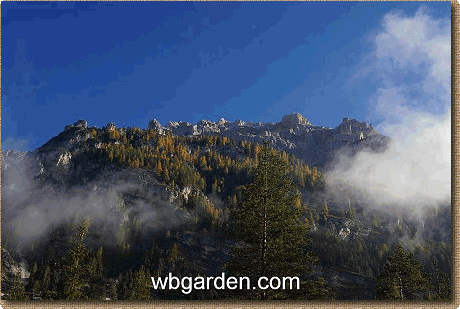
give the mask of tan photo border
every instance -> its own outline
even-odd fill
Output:
[[[458,73],[460,54],[459,48],[460,34],[460,0],[453,0],[451,4],[452,48],[452,84],[452,150],[453,154],[452,175],[452,273],[452,284],[453,298],[451,302],[435,301],[412,301],[403,302],[368,300],[360,301],[263,301],[177,301],[73,301],[12,301],[0,300],[0,308],[50,308],[54,309],[63,308],[89,308],[93,309],[104,308],[175,308],[179,309],[186,308],[202,309],[207,308],[227,308],[231,309],[250,308],[351,308],[357,309],[366,308],[376,308],[380,309],[393,308],[460,308],[460,301],[459,286],[460,282],[459,273],[459,252],[460,248],[459,239],[460,215],[456,206],[460,203],[460,198],[457,192],[459,188],[459,175],[458,171],[460,167],[458,148],[460,124],[454,121],[460,117],[460,111],[458,107],[458,101],[460,97],[460,90],[459,83],[460,73]],[[0,17],[1,15],[1,0],[0,1]],[[0,81],[1,79],[1,64],[0,66]],[[1,62],[1,50],[0,52],[0,64]],[[0,87],[0,98],[1,96],[1,85]],[[1,129],[1,118],[0,120],[0,131]]]

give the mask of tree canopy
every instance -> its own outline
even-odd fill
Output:
[[[287,163],[279,156],[265,143],[259,154],[258,163],[253,180],[245,189],[242,202],[230,210],[230,233],[235,242],[231,250],[232,258],[226,265],[227,271],[238,276],[248,276],[254,283],[261,277],[303,276],[311,270],[311,266],[317,259],[306,249],[310,241],[307,237],[308,227],[301,219],[302,211],[301,207],[296,206],[300,194],[289,177]],[[284,298],[289,291],[252,290],[247,292],[253,298],[263,299],[278,298]]]

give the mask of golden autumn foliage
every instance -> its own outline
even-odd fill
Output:
[[[228,138],[215,135],[186,137],[182,136],[174,136],[168,132],[164,135],[154,130],[142,130],[138,128],[129,128],[125,129],[116,129],[109,131],[108,142],[102,143],[101,149],[97,150],[108,161],[132,167],[152,170],[160,180],[170,187],[174,181],[174,188],[192,187],[202,191],[206,195],[212,192],[225,199],[234,195],[238,187],[246,184],[251,174],[256,168],[262,148],[260,144],[247,141],[236,142]],[[310,190],[322,189],[324,182],[321,172],[315,167],[311,168],[292,155],[272,149],[269,151],[288,165],[287,173],[299,187],[303,187]],[[238,154],[232,156],[228,154],[232,152]],[[219,211],[209,210],[211,214]]]

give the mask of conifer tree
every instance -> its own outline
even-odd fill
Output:
[[[97,251],[96,255],[93,258],[88,268],[89,269],[90,283],[90,289],[89,293],[91,299],[104,299],[106,295],[105,286],[104,274],[103,253],[103,249],[101,245]]]
[[[112,300],[118,300],[117,288],[117,284],[115,281],[111,286]]]
[[[128,284],[126,279],[126,275],[124,275],[120,273],[116,282],[116,291],[117,299],[121,299],[119,300],[125,299],[127,298],[128,288]]]
[[[260,151],[259,162],[252,183],[245,188],[243,201],[237,206],[230,209],[230,234],[236,243],[231,250],[232,257],[225,267],[226,271],[237,276],[248,276],[254,283],[261,277],[303,276],[311,271],[311,265],[318,260],[306,248],[310,242],[307,236],[308,228],[301,219],[302,208],[293,206],[299,194],[291,179],[287,178],[287,165],[284,161],[272,152],[266,141]],[[248,297],[260,299],[281,298],[288,298],[289,289],[282,292],[267,290],[248,290]]]
[[[161,164],[161,160],[160,162],[159,160],[156,166],[156,172],[159,176],[160,175],[163,173],[163,169]]]
[[[136,271],[134,275],[132,288],[129,296],[128,299],[133,300],[151,300],[152,298],[150,294],[150,290],[151,280],[149,276],[148,277],[143,264],[140,269]]]
[[[71,245],[67,254],[64,258],[62,265],[63,267],[63,275],[61,287],[61,298],[69,300],[77,300],[86,298],[82,290],[82,289],[88,282],[87,278],[89,273],[89,268],[91,265],[89,262],[88,249],[83,242],[86,237],[88,230],[88,221],[84,218],[77,228],[77,231],[71,241]]]
[[[439,268],[438,264],[436,260],[433,260],[433,264],[435,271],[431,275],[431,279],[432,285],[435,295],[430,298],[437,300],[447,300],[451,299],[452,294],[450,281],[446,273],[442,272]]]
[[[35,298],[36,294],[40,291],[40,274],[38,270],[38,266],[36,261],[35,260],[32,270],[32,272],[29,278],[29,282],[31,283],[32,289],[32,298]]]
[[[168,261],[172,268],[175,264],[177,260],[178,256],[178,246],[175,242],[171,248],[169,257]]]
[[[406,252],[401,245],[398,245],[392,255],[386,261],[383,271],[377,279],[376,294],[377,298],[382,299],[404,300],[409,299],[417,299],[417,293],[424,292],[430,288],[429,279],[427,275],[423,271],[424,266],[418,261],[413,259],[411,254]]]
[[[46,266],[42,278],[37,286],[42,292],[43,297],[45,295],[46,295],[49,289],[51,282],[51,271],[49,266]]]

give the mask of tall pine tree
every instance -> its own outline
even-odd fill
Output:
[[[434,268],[434,273],[431,274],[431,279],[432,289],[435,295],[429,295],[427,298],[431,300],[450,300],[452,296],[452,290],[450,281],[448,275],[440,270],[436,259],[432,261]]]
[[[153,298],[150,294],[151,284],[151,279],[145,269],[143,264],[140,269],[135,272],[133,280],[133,285],[128,297],[129,300],[150,300]]]
[[[62,282],[60,286],[60,298],[70,300],[77,300],[86,299],[87,297],[83,291],[83,287],[88,284],[88,278],[92,264],[90,262],[88,249],[84,242],[85,239],[88,232],[88,220],[83,219],[77,228],[77,230],[71,241],[71,245],[67,253],[62,262],[63,275]]]
[[[430,289],[429,278],[423,271],[424,265],[412,258],[412,254],[406,252],[401,245],[398,245],[392,255],[386,261],[383,271],[377,279],[376,294],[377,298],[382,299],[402,300],[411,299],[416,299],[419,297],[418,293],[422,293]]]
[[[235,240],[235,244],[231,249],[232,258],[225,266],[226,271],[231,275],[249,277],[254,285],[260,277],[304,276],[311,271],[311,265],[318,260],[306,248],[311,241],[307,238],[308,227],[301,219],[302,207],[296,207],[295,203],[300,194],[291,180],[287,175],[288,171],[287,164],[271,150],[267,141],[260,151],[258,165],[252,183],[245,188],[243,201],[230,210],[230,235]],[[289,298],[289,289],[276,291],[267,289],[263,290],[256,289],[247,291],[245,297],[261,299]]]

